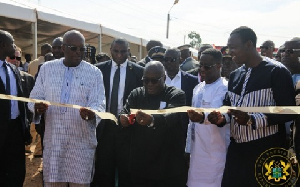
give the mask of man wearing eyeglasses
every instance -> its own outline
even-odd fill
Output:
[[[227,148],[229,141],[229,127],[227,126],[220,128],[214,125],[211,125],[207,119],[207,114],[193,110],[187,110],[190,121],[188,128],[188,133],[186,147],[186,152],[190,154],[190,161],[187,186],[191,187],[208,186],[214,186],[216,187],[221,186],[222,176],[224,170],[226,157]],[[225,78],[221,77],[222,57],[221,52],[212,48],[203,51],[200,57],[200,68],[206,75],[203,81],[194,88],[192,106],[199,108],[217,108],[221,107],[227,91],[227,82]]]
[[[53,56],[56,58],[54,59],[59,59],[63,57],[64,57],[64,53],[62,49],[63,39],[62,37],[58,37],[54,39],[52,43],[52,50]]]
[[[115,38],[111,44],[110,50],[112,59],[105,62],[97,63],[95,66],[99,68],[103,75],[103,79],[106,97],[106,111],[111,113],[118,117],[119,113],[123,107],[131,91],[136,88],[142,86],[142,79],[144,68],[128,60],[129,52],[129,44],[127,40],[120,38]],[[118,137],[116,130],[116,124],[110,120],[101,120],[101,122],[98,126],[97,131],[97,137],[99,141],[97,148],[97,155],[95,171],[94,183],[100,186],[114,186],[115,178],[115,142]]]
[[[187,71],[187,73],[189,73],[193,75],[198,77],[198,82],[202,82],[204,79],[200,73],[200,71],[199,66],[191,70]],[[199,49],[198,52],[198,61],[200,61],[200,57],[203,51],[210,48],[213,48],[213,46],[209,44],[201,44]]]
[[[117,144],[117,150],[116,154],[120,165],[119,170],[120,186],[128,187],[135,186],[144,187],[148,186],[185,187],[186,180],[185,176],[186,168],[184,157],[184,144],[185,140],[181,123],[181,115],[175,113],[171,114],[148,115],[142,111],[144,109],[156,110],[182,106],[185,106],[185,95],[183,91],[172,86],[165,86],[165,70],[161,62],[157,61],[149,61],[146,66],[143,77],[143,87],[136,88],[130,94],[120,116],[120,138]],[[130,125],[129,120],[129,116],[131,108],[138,109],[142,109],[135,114],[135,118]]]
[[[42,114],[45,114],[45,125],[43,159],[43,172],[45,187],[75,186],[86,187],[90,186],[94,165],[94,159],[97,142],[96,137],[96,127],[100,120],[91,109],[101,112],[105,112],[105,98],[102,74],[98,68],[83,60],[85,49],[85,38],[79,31],[71,30],[64,34],[62,48],[66,57],[46,62],[41,67],[35,85],[30,95],[30,98],[46,100],[51,102],[75,104],[83,107],[79,109],[51,106],[44,103],[32,103],[28,104],[29,108],[34,114],[35,123],[39,123]]]
[[[8,57],[6,57],[6,61],[14,65],[21,71],[25,70],[23,69],[21,60],[22,52],[20,48],[16,46],[15,55]]]
[[[44,58],[45,54],[50,53],[48,52],[52,52],[52,46],[50,44],[46,43],[41,46],[41,56],[31,62],[30,63],[28,66],[28,73],[32,75],[33,76],[35,76],[38,70],[38,66],[43,62],[45,62]]]
[[[21,59],[21,55],[22,53],[21,48],[20,48],[16,46],[15,55],[10,57],[7,57],[6,60],[8,62],[11,64],[15,65],[20,71],[21,80],[21,84],[23,91],[24,97],[30,98],[29,97],[30,93],[34,85],[34,77],[28,73],[24,72],[22,67],[18,67],[22,64]],[[32,114],[28,108],[27,103],[25,104],[26,108],[28,122],[32,123],[31,122],[32,118]],[[36,137],[37,134],[36,134],[34,129],[31,126],[30,128],[30,133],[32,137]],[[26,145],[25,150],[26,153],[31,153],[30,149],[30,145]],[[40,143],[40,141],[38,141],[36,146],[35,151],[39,149],[38,143]]]
[[[294,38],[290,40],[285,42],[284,47],[281,51],[282,61],[283,64],[288,68],[292,75],[293,82],[296,92],[296,105],[299,106],[300,104],[300,59],[299,61],[300,53],[300,38]],[[296,128],[292,128],[295,134],[294,141],[294,146],[296,153],[296,155],[299,162],[300,158],[300,117],[298,114],[297,116],[294,124]],[[300,182],[298,179],[298,183]]]
[[[273,57],[273,53],[275,50],[275,45],[273,41],[269,40],[268,40],[264,42],[263,43],[260,47],[262,57],[263,56],[265,56],[272,59]]]
[[[168,49],[165,54],[164,57],[164,62],[163,62],[166,72],[166,80],[165,82],[167,86],[173,86],[184,91],[186,95],[186,104],[187,106],[191,106],[191,104],[193,92],[194,87],[198,84],[198,78],[181,70],[180,69],[180,58],[181,54],[179,50],[175,48],[172,49]]]

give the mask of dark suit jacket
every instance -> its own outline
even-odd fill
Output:
[[[30,74],[23,71],[20,71],[21,79],[21,83],[23,91],[23,93],[24,97],[29,98],[31,90],[33,89],[35,82],[34,77]],[[27,116],[29,123],[31,123],[33,114],[32,113],[28,108],[26,102],[26,108]]]
[[[10,100],[6,100],[0,99],[0,126],[0,149],[1,151],[3,146],[4,141],[6,138],[8,128],[9,120],[9,114],[10,110],[8,109],[10,105],[9,104]],[[29,143],[30,139],[29,126],[24,102],[18,102],[18,106],[19,108],[21,121],[22,123],[20,124],[22,127],[24,138],[25,143]],[[18,94],[19,97],[23,97],[23,90],[22,88],[20,72],[19,71],[14,65],[8,64],[11,68],[13,71],[15,76]],[[3,82],[1,78],[0,79],[0,93],[2,94],[6,94],[5,91],[5,87]]]
[[[97,128],[97,137],[98,143],[96,151],[95,174],[91,187],[102,186],[111,187],[115,187],[115,178],[116,162],[115,158],[116,154],[115,149],[115,145],[117,125],[113,121],[109,120],[103,120],[103,118]],[[123,105],[125,104],[128,97],[131,91],[136,88],[142,86],[142,79],[144,68],[132,62],[128,61],[125,84],[125,87],[123,101]],[[99,63],[94,65],[100,69],[103,75],[103,80],[105,89],[106,99],[106,106],[108,106],[108,103],[110,91],[110,77],[112,62],[111,60]]]
[[[181,89],[185,92],[186,98],[186,104],[187,106],[191,106],[192,98],[193,94],[193,90],[195,86],[199,83],[197,77],[183,71],[181,71]]]
[[[125,104],[127,99],[129,95],[132,90],[138,87],[143,86],[143,83],[141,79],[142,79],[144,68],[130,61],[128,61],[126,72],[125,88],[124,93],[123,105]],[[108,60],[110,61],[102,62],[94,65],[100,69],[103,75],[103,80],[105,89],[106,99],[106,106],[108,106],[108,101],[110,97],[109,98],[110,90],[110,76],[111,72],[112,60]]]

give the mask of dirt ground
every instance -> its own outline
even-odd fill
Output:
[[[42,158],[35,158],[33,157],[33,153],[35,148],[35,144],[30,147],[30,149],[32,153],[26,153],[26,173],[25,180],[23,186],[24,187],[43,187],[42,180]]]

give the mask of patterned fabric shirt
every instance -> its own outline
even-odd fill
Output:
[[[295,106],[295,94],[291,75],[284,65],[274,60],[265,57],[264,60],[256,67],[252,68],[250,76],[246,85],[244,95],[241,95],[246,75],[247,69],[244,65],[233,72],[230,76],[227,93],[224,101],[224,105],[231,106],[251,107],[276,106]],[[265,137],[277,133],[279,130],[278,125],[284,125],[284,123],[291,120],[294,116],[288,115],[265,114],[261,113],[252,113],[251,115],[254,122],[254,126],[248,126],[238,125],[232,117],[231,120],[231,137],[233,137],[237,143],[247,142]]]
[[[94,156],[97,143],[96,138],[96,125],[98,120],[91,120],[87,121],[82,119],[78,109],[64,108],[54,106],[50,106],[45,114],[45,124],[44,147],[43,159],[44,165],[43,173],[45,182],[68,182],[86,184],[91,182],[94,163]],[[74,104],[105,112],[105,98],[102,74],[99,69],[88,63],[83,61],[76,67],[68,68],[63,63],[64,58],[52,61],[46,62],[41,68],[34,87],[29,98],[42,99],[54,102],[66,101],[70,104]],[[34,103],[28,104],[30,110],[34,112]],[[72,74],[68,71],[72,68]]]

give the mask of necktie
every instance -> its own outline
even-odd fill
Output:
[[[10,78],[8,72],[8,68],[6,62],[4,62],[3,65],[5,71],[6,79],[6,94],[9,95],[10,95]]]
[[[118,64],[117,69],[114,75],[113,81],[113,85],[111,95],[110,112],[116,116],[118,115],[118,91],[120,79],[120,64],[119,66]]]
[[[3,62],[3,66],[5,71],[6,79],[6,94],[9,95],[10,95],[10,78],[8,72],[8,68],[6,62]],[[9,120],[11,117],[11,102],[9,102]]]

